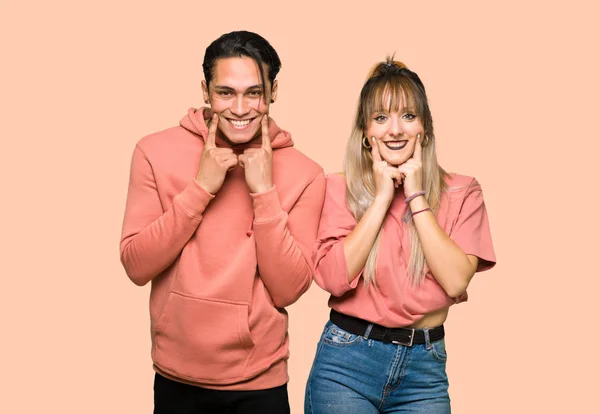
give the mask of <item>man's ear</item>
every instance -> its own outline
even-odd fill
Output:
[[[273,83],[271,91],[271,103],[273,103],[275,102],[277,98],[278,82],[276,79]]]
[[[207,105],[209,102],[209,94],[207,85],[205,80],[202,80],[201,84],[202,88],[203,95],[204,101]]]

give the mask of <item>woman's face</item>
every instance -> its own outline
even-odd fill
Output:
[[[383,160],[394,166],[399,166],[408,160],[413,154],[418,134],[424,137],[424,128],[421,120],[415,113],[408,108],[400,108],[399,112],[392,112],[382,111],[373,113],[368,121],[368,126],[365,134],[369,139],[371,146],[376,145]],[[372,141],[374,136],[375,142]]]

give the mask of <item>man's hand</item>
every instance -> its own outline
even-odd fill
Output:
[[[199,165],[199,170],[195,179],[201,187],[209,193],[213,195],[217,193],[223,184],[227,171],[238,163],[238,157],[234,154],[232,149],[228,148],[216,148],[215,137],[218,124],[218,117],[215,113],[212,117],[207,138],[202,153]]]
[[[245,178],[251,193],[263,193],[273,188],[272,171],[272,150],[268,126],[268,116],[264,115],[261,121],[262,137],[262,144],[261,148],[253,148],[247,149],[239,157],[239,163],[245,170]]]

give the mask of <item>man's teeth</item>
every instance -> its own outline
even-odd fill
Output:
[[[238,128],[242,128],[248,125],[251,121],[252,120],[242,120],[244,121],[232,120],[230,119],[229,121],[234,127]]]

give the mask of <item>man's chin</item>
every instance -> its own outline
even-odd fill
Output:
[[[233,145],[239,145],[248,143],[258,138],[259,134],[255,131],[233,131],[227,130],[229,131],[222,131],[224,136],[229,143]]]

